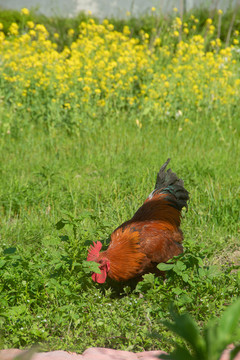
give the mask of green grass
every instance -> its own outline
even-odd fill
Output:
[[[1,174],[0,193],[1,215],[1,255],[0,259],[1,291],[1,324],[4,347],[28,347],[35,343],[40,343],[43,349],[63,349],[82,352],[89,346],[100,346],[137,351],[155,349],[171,350],[173,337],[159,321],[169,318],[169,306],[173,301],[180,312],[189,311],[201,327],[211,318],[217,315],[239,295],[239,192],[239,134],[224,119],[218,126],[207,117],[198,118],[194,123],[184,125],[180,132],[178,120],[161,124],[155,118],[140,129],[135,124],[137,113],[129,111],[116,114],[112,111],[106,114],[104,124],[99,121],[71,136],[53,129],[50,133],[34,125],[12,133],[3,135],[1,139]],[[100,240],[106,244],[110,234],[120,223],[130,218],[153,188],[157,171],[168,157],[172,158],[170,166],[182,178],[191,195],[188,213],[184,214],[183,223],[185,255],[169,273],[166,280],[149,276],[134,290],[113,284],[100,285],[93,283],[84,262],[90,242]],[[59,230],[54,225],[63,218],[69,220],[69,224]],[[160,333],[160,341],[150,334]]]
[[[48,40],[45,30],[40,26],[35,35],[1,35],[2,62],[0,66],[0,276],[0,325],[3,348],[17,347],[26,348],[38,343],[43,350],[61,349],[82,352],[91,345],[137,351],[154,349],[173,350],[176,341],[181,347],[182,340],[171,333],[163,324],[163,320],[169,321],[171,304],[175,305],[181,316],[186,310],[203,330],[211,318],[218,317],[239,295],[240,275],[239,236],[240,180],[239,72],[238,44],[231,48],[215,44],[208,49],[211,34],[206,37],[194,37],[199,29],[186,36],[184,42],[169,32],[160,33],[160,44],[168,43],[170,47],[152,46],[153,38],[142,40],[145,46],[139,46],[132,39],[112,31],[108,24],[98,28],[91,19],[87,26],[82,26],[82,38],[59,54]],[[138,285],[108,283],[101,285],[93,283],[86,258],[89,245],[98,239],[107,247],[111,231],[131,217],[153,189],[158,170],[168,157],[172,158],[170,166],[183,180],[190,195],[189,212],[183,212],[184,254],[169,264],[160,265],[168,268],[165,280],[149,274]],[[31,62],[26,54],[33,54]],[[108,56],[108,61],[98,61]],[[67,42],[63,39],[60,48]]]

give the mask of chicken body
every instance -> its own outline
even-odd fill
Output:
[[[107,251],[100,252],[102,245],[99,241],[92,246],[89,251],[87,261],[97,261],[102,274],[92,273],[92,279],[100,284],[106,281],[107,276],[117,281],[125,281],[142,275],[149,272],[155,272],[157,264],[167,261],[183,252],[182,242],[183,236],[180,226],[182,208],[187,206],[187,202],[189,199],[188,191],[184,188],[183,183],[171,169],[165,171],[170,159],[168,159],[166,163],[162,166],[157,176],[155,188],[131,219],[118,227],[111,235],[111,240]]]

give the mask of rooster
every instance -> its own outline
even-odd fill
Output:
[[[183,180],[179,179],[176,174],[169,169],[165,171],[170,159],[168,159],[160,169],[158,173],[155,187],[143,204],[137,211],[131,219],[125,222],[113,231],[108,249],[100,252],[102,245],[99,240],[91,246],[88,253],[87,261],[94,261],[98,263],[101,273],[92,273],[92,280],[99,283],[104,283],[108,277],[117,281],[126,281],[134,278],[138,278],[147,273],[156,271],[157,264],[166,262],[173,257],[183,253],[183,245],[182,247],[183,235],[180,228],[181,216],[181,211],[184,206],[187,210],[187,202],[189,199],[189,193],[184,187]]]

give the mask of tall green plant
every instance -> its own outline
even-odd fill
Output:
[[[202,335],[194,320],[187,314],[173,316],[174,320],[173,323],[166,321],[163,322],[169,329],[184,339],[190,346],[190,351],[187,347],[183,347],[177,344],[175,350],[169,355],[161,355],[161,359],[182,360],[219,360],[222,353],[227,346],[235,341],[239,341],[240,337],[240,330],[239,326],[240,314],[240,298],[237,301],[227,308],[218,322],[216,319],[210,321],[204,329]],[[231,352],[230,359],[232,360],[240,350],[240,343]]]

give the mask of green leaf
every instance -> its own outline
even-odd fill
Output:
[[[79,217],[78,220],[81,221],[87,218],[92,218],[94,219],[95,217],[92,213],[86,210],[82,212]]]
[[[225,348],[231,343],[238,339],[236,335],[237,334],[237,330],[239,326],[240,314],[240,299],[226,309],[218,323],[214,320],[210,321],[207,327],[204,331],[204,336],[206,341],[207,347],[207,351],[210,359],[213,360],[218,360],[218,359]]]
[[[211,266],[210,265],[206,272],[207,277],[211,280],[217,277],[221,274],[221,272],[218,266],[214,265]]]
[[[66,235],[63,235],[59,236],[59,237],[62,242],[68,242],[69,241],[69,237]]]
[[[178,345],[176,345],[176,349],[169,355],[165,355],[165,354],[160,356],[161,359],[172,360],[195,360],[196,358],[191,355],[189,351],[185,348]],[[204,360],[203,358],[202,360]]]
[[[16,251],[16,247],[10,247],[6,249],[2,252],[6,255],[10,255],[15,253]]]
[[[232,351],[231,349],[230,356],[230,360],[234,360],[235,356],[239,354],[238,353],[240,352],[240,345],[237,345]]]
[[[167,354],[162,354],[157,357],[155,357],[161,359],[166,360],[173,360],[173,357],[171,355]]]
[[[157,265],[157,268],[161,271],[167,271],[173,269],[173,267],[176,265],[172,264],[161,263]]]
[[[196,359],[200,359],[202,360],[206,359],[206,352],[205,343],[203,338],[200,333],[199,329],[197,325],[191,317],[187,314],[182,314],[184,315],[174,315],[174,323],[172,323],[165,321],[162,323],[166,326],[172,331],[179,335],[186,341],[191,345],[196,355]]]
[[[198,273],[199,277],[205,277],[206,275],[206,270],[203,268],[198,268]]]
[[[155,278],[154,274],[150,273],[149,274],[145,274],[143,277],[143,280],[138,283],[136,289],[137,293],[138,292],[146,291],[154,287],[155,282]]]
[[[6,263],[8,261],[6,261],[2,259],[0,261],[0,268],[4,268],[3,267]]]
[[[149,274],[145,274],[143,277],[144,280],[142,280],[146,283],[154,284],[154,280],[155,280],[154,274],[150,273]]]
[[[63,228],[64,228],[64,226],[69,222],[67,220],[63,219],[62,219],[56,223],[55,226],[57,230],[59,230]]]
[[[24,304],[18,306],[14,306],[10,308],[9,309],[7,312],[8,315],[13,316],[19,316],[25,312],[26,310],[26,305]]]
[[[182,272],[186,269],[186,265],[181,261],[179,259],[175,265],[174,264],[173,271],[180,275],[182,274]]]
[[[93,261],[88,261],[84,260],[82,263],[83,269],[83,271],[87,274],[92,272],[100,274],[101,272],[101,270],[99,268],[99,264]]]
[[[185,304],[192,303],[192,301],[193,301],[191,297],[186,294],[182,294],[179,298],[178,303],[182,305]]]
[[[228,307],[223,314],[219,322],[218,332],[219,334],[220,340],[226,339],[229,335],[229,344],[232,340],[232,338],[239,325],[240,315],[240,299],[238,299],[238,300]]]
[[[187,274],[182,274],[182,277],[185,282],[188,282],[189,278]]]
[[[183,290],[181,288],[177,287],[178,288],[174,288],[172,289],[173,293],[176,293],[174,294],[178,295],[182,294]]]
[[[34,349],[31,349],[15,357],[14,360],[31,360],[36,352],[37,350],[37,348],[32,348]]]

